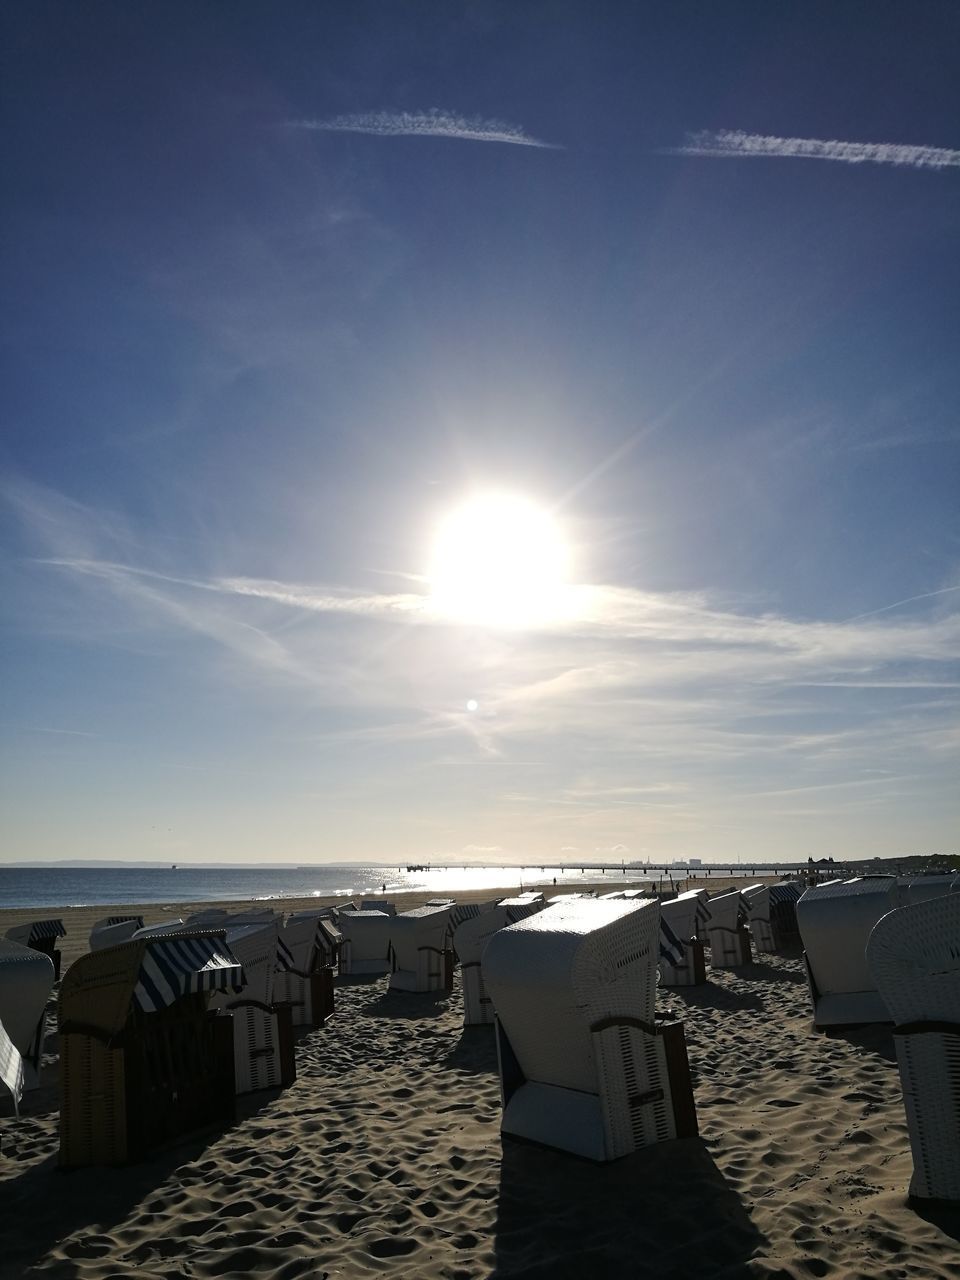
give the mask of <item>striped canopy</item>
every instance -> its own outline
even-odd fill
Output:
[[[66,930],[60,918],[32,922],[29,936],[28,945],[32,945],[41,939],[62,937],[66,935]]]
[[[243,969],[221,936],[211,935],[199,937],[161,937],[151,940],[144,953],[133,997],[135,1003],[143,1012],[150,1013],[169,1006],[182,996],[200,992],[241,991],[246,981]]]
[[[0,1021],[0,1079],[8,1088],[12,1096],[15,1114],[19,1116],[19,1104],[23,1091],[23,1067],[21,1054],[12,1041]]]
[[[451,909],[450,916],[450,925],[452,930],[454,930],[467,919],[474,918],[480,914],[480,905],[475,903],[470,904],[457,904]]]
[[[660,922],[660,938],[659,951],[660,957],[664,959],[670,964],[676,967],[682,964],[685,950],[683,942],[676,935],[666,920],[661,917]]]
[[[276,972],[283,972],[295,969],[294,957],[289,948],[280,936],[278,936],[277,945]]]
[[[105,922],[106,926],[111,926],[132,921],[135,922],[138,929],[144,928],[144,921],[142,915],[117,915],[107,917]]]

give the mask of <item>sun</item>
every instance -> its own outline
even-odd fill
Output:
[[[565,610],[569,553],[564,537],[550,513],[522,496],[505,493],[477,494],[444,516],[435,532],[428,574],[432,607],[441,615],[455,621],[495,627],[527,627],[559,620]]]

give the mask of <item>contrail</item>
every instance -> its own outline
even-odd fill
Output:
[[[425,112],[399,112],[381,111],[339,116],[324,120],[301,119],[286,122],[288,128],[330,132],[350,132],[385,137],[407,136],[420,137],[435,137],[484,142],[496,142],[545,149],[563,149],[557,145],[528,136],[521,127],[503,121],[476,117],[468,118],[435,108]]]
[[[716,132],[706,130],[689,134],[683,146],[670,150],[674,154],[730,158],[806,158],[855,164],[870,163],[933,169],[960,167],[960,150],[935,147],[890,143],[867,143],[769,136],[728,130]]]
[[[874,610],[859,614],[844,620],[843,625],[890,611],[912,602],[931,598],[960,590],[960,585],[957,585],[915,595]]]

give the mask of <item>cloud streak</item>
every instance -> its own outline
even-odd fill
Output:
[[[461,116],[449,111],[434,108],[424,112],[404,112],[380,111],[341,115],[324,120],[306,119],[287,121],[288,128],[322,132],[355,133],[383,137],[433,137],[469,141],[510,144],[541,149],[557,150],[563,147],[528,136],[522,127],[499,120]]]
[[[867,143],[751,134],[737,130],[703,131],[688,134],[684,145],[673,150],[672,154],[726,158],[800,158],[856,164],[872,163],[924,169],[942,169],[960,166],[960,150],[918,145],[891,143]]]

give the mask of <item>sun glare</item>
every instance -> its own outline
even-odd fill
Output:
[[[550,514],[522,497],[508,494],[485,494],[474,497],[447,515],[436,531],[429,572],[433,608],[452,620],[490,626],[525,627],[558,620],[564,613],[569,554],[561,534]]]

